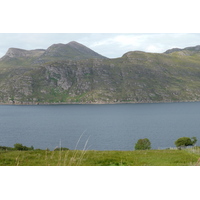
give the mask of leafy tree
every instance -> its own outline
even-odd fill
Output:
[[[180,138],[175,141],[175,145],[178,147],[181,147],[192,146],[197,142],[197,138],[195,137],[190,138],[188,137],[182,137]]]
[[[21,145],[23,144],[17,143],[13,145],[15,146],[13,147],[17,150],[19,150],[23,151],[24,150],[25,151],[29,149],[28,147]]]
[[[135,150],[144,150],[151,149],[151,143],[149,139],[145,138],[143,139],[139,139],[135,145]]]

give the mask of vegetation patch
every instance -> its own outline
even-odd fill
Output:
[[[179,150],[172,150],[168,149],[162,150],[147,150],[125,151],[110,151],[78,150],[70,150],[67,148],[62,147],[55,150],[54,151],[28,148],[28,150],[17,150],[14,148],[6,147],[0,147],[0,166],[191,166],[200,165],[199,161],[200,155],[200,147],[193,147],[189,149]]]

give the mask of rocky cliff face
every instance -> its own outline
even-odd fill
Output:
[[[140,52],[129,52],[125,54],[120,58],[114,59],[108,59],[79,44],[73,42],[66,45],[61,44],[53,45],[46,50],[27,51],[25,50],[13,51],[13,49],[9,50],[5,56],[0,63],[0,102],[5,103],[70,103],[74,102],[79,103],[100,103],[133,102],[153,102],[186,101],[195,101],[200,100],[200,55],[198,47],[183,50],[169,51],[167,53],[159,54]],[[180,51],[185,53],[180,56]],[[73,53],[74,57],[70,57]]]

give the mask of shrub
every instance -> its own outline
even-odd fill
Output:
[[[188,137],[182,137],[178,139],[175,141],[176,148],[177,147],[181,147],[192,146],[197,142],[197,138],[195,137],[190,138]]]
[[[61,147],[58,147],[54,149],[54,151],[58,151],[63,150],[61,151],[70,150],[67,148],[63,147],[59,148]]]
[[[23,144],[17,143],[13,145],[15,146],[14,147],[16,150],[25,151],[29,150],[30,148],[27,147],[22,145]]]
[[[5,146],[0,146],[0,152],[2,150],[3,151],[7,151],[14,150],[14,148]]]
[[[139,139],[135,145],[135,150],[144,150],[151,149],[151,143],[149,139],[145,138],[143,139]]]

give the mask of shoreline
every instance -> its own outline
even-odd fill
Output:
[[[30,102],[17,102],[13,103],[9,102],[3,103],[5,102],[0,102],[0,105],[32,105],[107,105],[124,104],[151,104],[168,103],[183,103],[200,102],[200,100],[183,100],[181,101],[150,101],[136,102],[132,101],[128,102],[58,102],[52,103],[44,102],[46,103]]]

